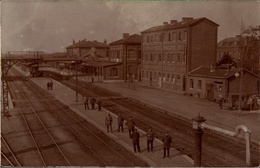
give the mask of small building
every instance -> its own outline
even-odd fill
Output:
[[[138,79],[140,79],[141,75],[141,66],[140,68],[141,62],[141,36],[137,34],[129,35],[129,33],[123,33],[123,38],[110,43],[109,46],[110,56],[110,60],[111,62],[115,62],[122,63],[123,67],[122,72],[123,70],[123,78],[121,78],[125,81],[129,80],[133,78]]]
[[[85,39],[80,41],[79,41],[76,43],[73,39],[73,44],[67,47],[66,48],[67,52],[67,56],[70,57],[75,58],[75,57],[79,58],[83,58],[87,60],[104,60],[108,59],[108,53],[109,47],[106,40],[102,43],[95,40],[93,41],[88,41]]]
[[[235,74],[239,72],[235,69],[216,69],[203,67],[199,67],[188,74],[187,83],[186,93],[198,97],[212,101],[218,100],[220,96],[230,102],[238,98],[240,90],[241,85],[241,95],[247,95],[260,94],[259,76],[256,75],[247,70],[243,70],[242,80],[240,84],[240,79],[241,73],[237,78]]]

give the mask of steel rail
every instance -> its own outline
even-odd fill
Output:
[[[95,137],[107,147],[110,149],[121,158],[131,166],[135,166],[127,160],[115,150],[112,148],[105,142],[99,137],[95,134],[89,129],[81,123],[70,114],[63,108],[59,105],[57,103],[51,102],[53,104],[58,107],[68,115],[75,121],[79,124],[90,133]],[[46,107],[47,108],[58,118],[62,121],[65,126],[71,130],[74,134],[75,135],[89,148],[92,152],[106,164],[106,166],[110,166],[87,144],[85,142],[79,135],[78,137],[78,134],[69,127],[68,124],[65,123],[58,115],[54,113],[52,109],[50,109],[50,107],[45,103],[47,102],[42,101],[43,105],[44,103]],[[41,93],[44,97],[46,94],[37,88],[33,85],[32,84],[30,85],[39,92],[41,92]]]
[[[15,166],[8,158],[1,150],[1,154],[9,164],[13,167]],[[1,165],[3,166],[2,163]],[[1,162],[2,162],[2,161],[1,160]]]
[[[27,128],[31,136],[37,150],[39,154],[41,159],[44,166],[47,166],[44,159],[42,154],[36,141],[34,137],[31,129],[26,118],[25,117],[22,111],[21,107],[19,103],[17,103],[19,110],[20,111],[23,118],[25,122]],[[11,86],[10,84],[10,88],[14,88]]]
[[[213,154],[207,150],[205,149],[202,151],[207,154],[209,154],[219,160],[226,163],[230,166],[236,166],[236,165],[228,161],[223,159],[218,156]],[[151,123],[146,125],[152,125],[154,124],[146,120],[146,122],[145,120],[144,122],[142,117],[133,116],[138,119],[144,123],[148,123],[147,122]],[[192,145],[194,144],[188,141],[184,138],[176,134],[173,135],[178,136],[179,139],[181,139],[191,145]],[[78,86],[78,90],[80,90],[84,93],[87,88],[83,86],[79,85]],[[212,165],[206,161],[204,160],[202,160],[203,163],[209,166],[214,166]],[[89,91],[92,93],[91,96],[101,96],[96,94],[93,91]],[[123,113],[130,114],[127,111]],[[110,108],[114,108],[114,109],[116,108],[112,107]],[[73,85],[72,83],[71,85]]]
[[[53,142],[56,146],[59,151],[68,164],[70,166],[71,166],[70,162],[68,160],[58,145],[55,141],[54,139],[44,124],[37,114],[29,101],[26,96],[23,92],[20,87],[19,88],[15,82],[14,83],[17,87],[21,93],[27,101],[30,107],[33,111],[35,115],[39,121],[42,125],[46,132],[49,136]],[[21,109],[21,112],[24,118],[26,117],[24,115]],[[29,127],[29,125],[27,124],[26,125]],[[12,79],[14,79],[13,76]],[[19,107],[21,106],[19,105],[18,105]],[[33,132],[31,131],[30,131],[31,133]],[[27,122],[27,120],[25,121]],[[37,149],[39,149],[38,147]],[[46,167],[46,164],[45,165]]]
[[[23,166],[21,164],[15,155],[10,147],[7,142],[4,138],[2,132],[1,134],[1,142],[3,142],[9,151],[16,162],[17,162],[18,166]]]

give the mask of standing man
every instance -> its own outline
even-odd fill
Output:
[[[135,122],[133,121],[132,117],[129,117],[128,122],[127,120],[126,124],[128,127],[129,132],[129,136],[131,139],[133,135],[132,135],[134,131]]]
[[[84,98],[84,102],[85,110],[88,109],[89,111],[89,105],[88,104],[89,100],[87,96],[85,94]]]
[[[140,145],[139,141],[140,135],[137,131],[137,129],[134,129],[133,137],[132,140],[134,148],[134,152],[136,153],[136,147],[139,154],[140,152]]]
[[[47,90],[49,90],[50,86],[49,80],[47,83]]]
[[[53,87],[53,83],[51,79],[49,86],[50,84],[50,88],[52,91]]]
[[[172,139],[170,135],[169,135],[167,131],[166,131],[164,136],[162,140],[163,142],[164,155],[163,158],[165,158],[166,157],[166,153],[167,151],[167,156],[168,158],[170,154],[170,145],[172,141]]]
[[[119,114],[118,119],[118,132],[120,132],[120,127],[121,129],[122,133],[123,132],[123,128],[124,118],[125,117],[121,116],[121,114]]]
[[[151,147],[151,151],[153,151],[153,146],[154,136],[155,138],[153,130],[150,128],[149,128],[146,134],[147,138],[147,149],[149,153],[150,149],[150,145]]]
[[[112,121],[113,123],[112,116],[111,117],[110,113],[106,116],[105,121],[105,123],[107,127],[107,131],[108,133],[110,128],[111,133],[113,133],[112,126]]]
[[[95,110],[95,106],[96,100],[93,96],[90,101],[91,105],[91,109],[94,110]]]
[[[97,103],[98,107],[98,111],[101,111],[102,101],[102,99],[100,98],[98,98]]]

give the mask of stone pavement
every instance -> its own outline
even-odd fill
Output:
[[[105,118],[109,111],[102,109],[101,111],[93,110],[84,110],[83,98],[80,94],[78,98],[79,102],[76,102],[76,96],[74,91],[67,87],[54,80],[53,79],[54,84],[53,86],[53,90],[48,90],[48,92],[52,94],[56,99],[67,105],[74,111],[106,134],[128,150],[134,153],[132,142],[129,136],[128,131],[126,126],[124,126],[124,132],[117,132],[117,116],[112,113],[111,114],[113,118],[113,133],[108,133],[105,124]],[[147,162],[151,166],[156,167],[154,166],[165,167],[189,167],[193,166],[193,160],[187,156],[182,154],[181,152],[173,148],[171,148],[170,154],[170,158],[162,158],[163,154],[162,143],[159,139],[155,139],[154,144],[154,152],[147,152],[146,147],[146,139],[145,132],[137,128],[141,136],[140,141],[141,153],[136,153],[136,155]],[[31,78],[31,80],[41,87],[47,90],[46,83],[51,79],[47,78]]]

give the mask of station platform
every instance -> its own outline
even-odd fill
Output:
[[[54,84],[53,86],[53,90],[48,90],[48,92],[54,96],[58,100],[67,106],[79,115],[94,125],[108,136],[124,147],[128,150],[134,153],[133,146],[132,141],[129,137],[128,130],[126,126],[124,126],[124,132],[117,132],[117,116],[104,109],[100,111],[96,110],[84,110],[84,104],[82,95],[78,95],[78,102],[76,102],[76,95],[74,91],[58,82],[59,81],[52,80]],[[146,134],[145,130],[142,130],[137,127],[138,131],[140,134],[140,143],[141,153],[135,153],[139,157],[145,161],[149,164],[149,166],[155,167],[159,166],[160,167],[193,167],[193,160],[189,157],[183,154],[179,151],[173,148],[170,149],[170,158],[162,158],[163,154],[162,142],[159,139],[155,139],[154,144],[154,152],[148,152],[147,149]],[[107,129],[105,123],[105,118],[109,112],[112,116],[113,120],[113,133],[107,133]],[[47,78],[32,78],[31,80],[38,85],[43,88],[47,90],[46,83],[51,79]]]

